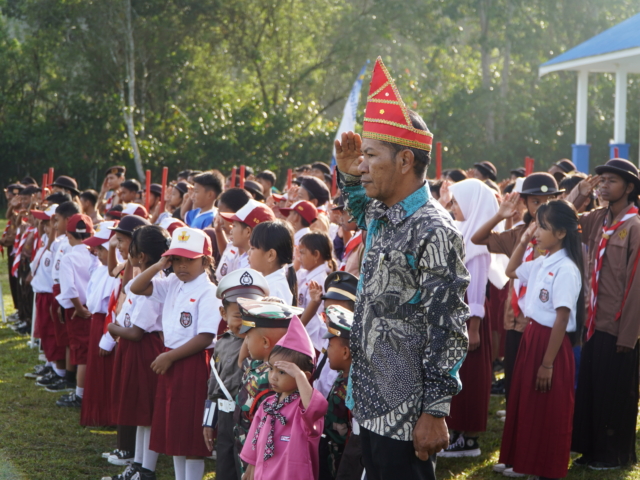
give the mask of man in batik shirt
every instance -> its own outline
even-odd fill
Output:
[[[336,157],[340,184],[347,208],[367,235],[350,344],[353,359],[347,401],[361,428],[363,459],[369,480],[404,479],[435,479],[435,454],[448,445],[448,432],[444,417],[449,413],[451,399],[461,388],[457,373],[465,357],[468,343],[465,323],[470,313],[463,299],[470,277],[464,265],[463,241],[450,216],[430,195],[424,177],[430,158],[432,135],[419,115],[406,108],[386,68],[378,57],[372,77],[363,126],[363,139],[353,132],[343,133],[341,142],[336,140]]]

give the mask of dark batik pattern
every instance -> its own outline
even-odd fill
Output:
[[[465,357],[468,344],[466,324],[470,312],[463,299],[469,282],[469,274],[464,265],[464,243],[450,216],[436,201],[430,199],[427,186],[418,190],[391,208],[366,196],[359,178],[339,173],[347,209],[367,234],[350,343],[353,361],[350,377],[349,402],[354,415],[362,427],[381,435],[404,441],[412,440],[413,428],[422,412],[441,417],[449,413],[451,399],[461,388],[458,371]]]

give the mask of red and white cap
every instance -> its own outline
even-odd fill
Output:
[[[160,222],[159,226],[168,231],[169,234],[172,235],[175,229],[181,227],[186,227],[187,225],[179,219],[171,217],[167,217]]]
[[[82,214],[75,214],[69,218],[67,225],[67,232],[72,233],[84,233],[93,234],[94,230],[92,221],[90,217],[86,215]]]
[[[161,256],[167,256],[174,255],[192,259],[212,255],[212,250],[211,241],[208,235],[201,230],[187,227],[181,227],[174,230],[169,250],[168,250]]]
[[[288,216],[291,211],[293,211],[297,213],[305,220],[310,224],[316,220],[318,215],[318,210],[312,203],[302,200],[304,201],[299,201],[287,208],[279,208],[280,212],[286,217]]]
[[[44,211],[38,210],[31,210],[30,212],[34,218],[41,220],[50,220],[57,208],[59,204],[50,204]]]
[[[104,221],[94,226],[94,236],[84,240],[82,243],[91,247],[95,247],[107,243],[116,232],[110,228],[116,227],[119,221]]]
[[[249,202],[235,213],[219,213],[224,219],[231,222],[236,221],[244,223],[252,228],[263,222],[275,220],[275,216],[272,210],[266,205],[255,200],[252,199],[248,201]]]
[[[130,215],[136,215],[146,219],[148,218],[148,213],[145,207],[139,204],[133,203],[129,203],[124,207],[122,211],[121,216]]]

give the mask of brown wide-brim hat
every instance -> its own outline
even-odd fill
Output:
[[[474,168],[478,169],[482,174],[490,178],[491,180],[496,181],[497,179],[497,169],[492,163],[487,161],[482,162],[474,164]]]
[[[609,160],[605,165],[597,166],[594,171],[599,175],[607,172],[616,174],[621,176],[635,185],[637,189],[640,189],[640,180],[638,170],[635,165],[627,160],[619,158]]]
[[[75,197],[80,194],[77,184],[76,180],[68,176],[63,175],[56,178],[54,182],[49,186],[54,186],[65,189],[72,192]]]
[[[538,172],[532,174],[525,178],[522,187],[520,194],[524,196],[529,195],[556,195],[564,192],[566,190],[558,188],[558,184],[553,175],[545,172]]]

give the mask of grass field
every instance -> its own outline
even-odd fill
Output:
[[[23,374],[37,364],[38,351],[27,347],[28,337],[19,336],[5,325],[0,324],[0,480],[11,479],[52,480],[99,479],[104,475],[114,475],[120,472],[121,468],[109,464],[100,456],[102,452],[112,450],[115,445],[115,430],[82,428],[79,424],[79,412],[54,406],[58,394],[49,393],[34,385],[34,381],[23,378]],[[438,461],[438,479],[499,479],[504,477],[492,472],[491,467],[497,461],[503,424],[495,416],[495,412],[504,407],[503,397],[493,397],[491,401],[489,429],[480,439],[483,456],[472,459],[442,459]],[[574,480],[618,480],[627,479],[640,480],[640,467],[604,473],[577,468],[571,469],[567,478]],[[0,278],[8,315],[13,312],[7,277],[6,259],[0,259]],[[161,455],[158,466],[158,479],[173,479],[173,466],[170,458]],[[214,461],[206,460],[206,479],[214,479]],[[0,228],[4,228],[4,221],[0,221]]]

